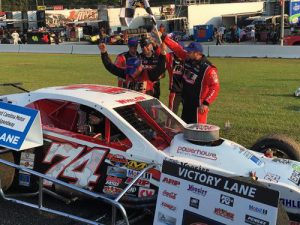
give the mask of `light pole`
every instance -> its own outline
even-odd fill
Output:
[[[0,12],[2,12],[2,0],[0,0]]]
[[[36,0],[36,10],[38,6],[38,0]]]

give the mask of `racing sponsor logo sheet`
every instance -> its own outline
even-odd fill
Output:
[[[249,224],[258,225],[262,224],[267,225],[276,225],[278,209],[279,192],[270,189],[234,179],[218,175],[199,168],[177,163],[172,161],[164,161],[162,171],[154,221],[154,225],[170,224],[179,225],[203,224],[210,225],[220,225],[227,224],[234,225]]]

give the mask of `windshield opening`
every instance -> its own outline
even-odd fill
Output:
[[[150,100],[139,102],[134,105],[124,106],[116,108],[115,107],[115,111],[129,123],[142,135],[151,143],[157,148],[161,150],[164,149],[170,145],[170,141],[173,139],[174,135],[183,131],[183,125],[171,114],[167,111],[157,99],[150,99]]]

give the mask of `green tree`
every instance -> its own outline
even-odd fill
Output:
[[[28,0],[2,0],[2,11],[23,11],[28,10],[29,4]]]

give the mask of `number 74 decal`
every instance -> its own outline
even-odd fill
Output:
[[[86,188],[93,189],[94,185],[98,180],[100,178],[100,174],[95,174],[98,168],[108,152],[108,149],[92,148],[94,149],[89,150],[86,154],[82,155],[83,151],[85,151],[86,147],[82,146],[75,147],[70,144],[52,143],[50,148],[43,161],[43,163],[48,164],[52,164],[52,166],[46,171],[45,175],[56,179],[60,177],[70,179],[73,184],[80,187]],[[43,185],[51,187],[53,183],[45,179]],[[62,159],[57,162],[53,164],[53,160],[57,155]]]

